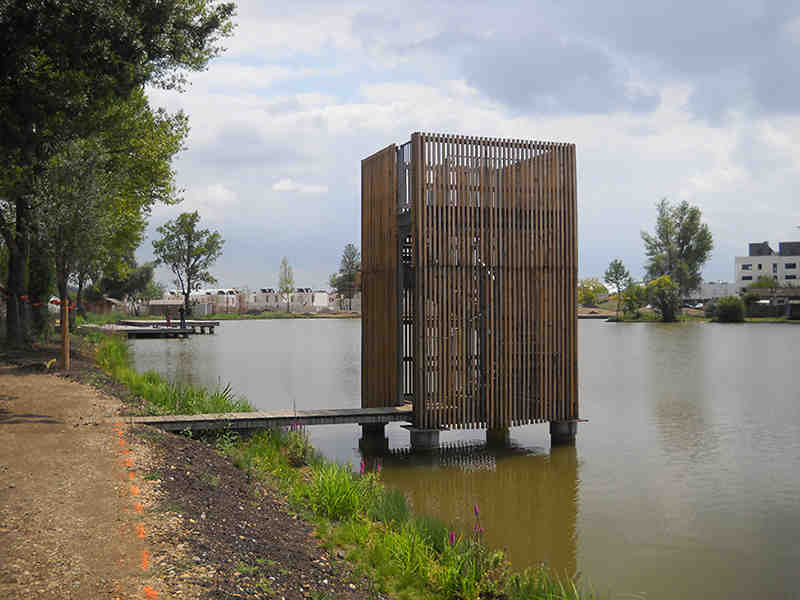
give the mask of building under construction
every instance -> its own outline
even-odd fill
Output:
[[[576,292],[577,268],[575,145],[571,144],[419,133],[413,133],[410,141],[399,146],[392,144],[362,161],[362,406],[366,408],[413,403],[412,445],[429,446],[438,443],[438,431],[444,428],[486,428],[491,436],[506,437],[509,427],[550,421],[553,442],[574,441],[578,416]]]

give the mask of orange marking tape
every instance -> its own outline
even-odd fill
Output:
[[[137,533],[137,537],[142,538],[142,540],[145,536],[144,528],[142,524],[139,522],[136,526]]]
[[[145,597],[148,598],[157,598],[158,594],[156,590],[145,584],[144,589]]]
[[[143,570],[148,570],[149,566],[149,552],[145,549],[146,550],[142,550],[141,561],[141,565]]]
[[[137,486],[135,485],[131,485],[130,490],[132,495],[134,496],[138,496],[139,492],[139,490]]]
[[[137,502],[136,505],[135,509],[137,513],[142,513],[142,506],[141,502]]]

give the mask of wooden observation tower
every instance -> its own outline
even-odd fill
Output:
[[[574,442],[578,417],[576,287],[577,279],[576,194],[575,148],[572,144],[414,133],[408,143],[389,146],[362,161],[362,408],[413,404],[412,447],[436,446],[441,428],[487,428],[489,440],[505,439],[509,427],[549,421],[553,443]]]

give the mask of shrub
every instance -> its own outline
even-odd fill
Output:
[[[732,296],[720,299],[717,303],[716,310],[716,318],[718,322],[730,323],[735,322],[744,322],[744,302],[738,297]]]
[[[704,317],[712,319],[716,317],[717,301],[715,300],[710,300],[705,304],[704,309]]]

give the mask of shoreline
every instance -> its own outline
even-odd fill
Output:
[[[208,592],[199,597],[213,597],[221,592],[256,597],[314,598],[477,597],[479,590],[506,588],[508,598],[574,598],[593,597],[578,590],[573,579],[559,579],[545,569],[516,573],[501,554],[484,547],[479,536],[446,540],[448,528],[438,520],[413,515],[402,492],[384,489],[376,472],[354,476],[349,467],[339,467],[318,456],[301,433],[259,434],[245,440],[226,432],[196,440],[138,425],[125,431],[129,443],[145,446],[154,458],[143,478],[156,489],[159,499],[153,510],[181,524],[168,541],[185,550],[191,564],[170,565],[164,557],[159,572],[164,589],[179,590],[189,581]],[[131,384],[122,383],[124,357],[113,357],[114,347],[105,349],[111,360],[76,360],[77,370],[58,374],[118,398],[123,415],[168,411],[167,406],[148,405],[138,393],[178,394],[180,388],[126,368]],[[336,515],[327,513],[336,499],[320,500],[320,477],[335,475],[357,500],[351,512]],[[418,544],[420,570],[412,580],[394,558],[400,546]],[[28,363],[23,369],[41,370],[49,350],[41,349],[28,356],[9,357],[0,352],[0,362]],[[96,345],[119,338],[98,333],[81,339],[75,349],[85,353],[92,337]],[[207,390],[193,390],[189,396],[204,395],[207,401],[228,401],[232,397]],[[456,574],[453,581],[441,579],[455,564],[472,565],[473,571]],[[304,457],[295,467],[288,458],[297,454],[299,448]],[[280,546],[283,539],[291,540],[289,546]],[[532,590],[520,596],[512,591]]]

